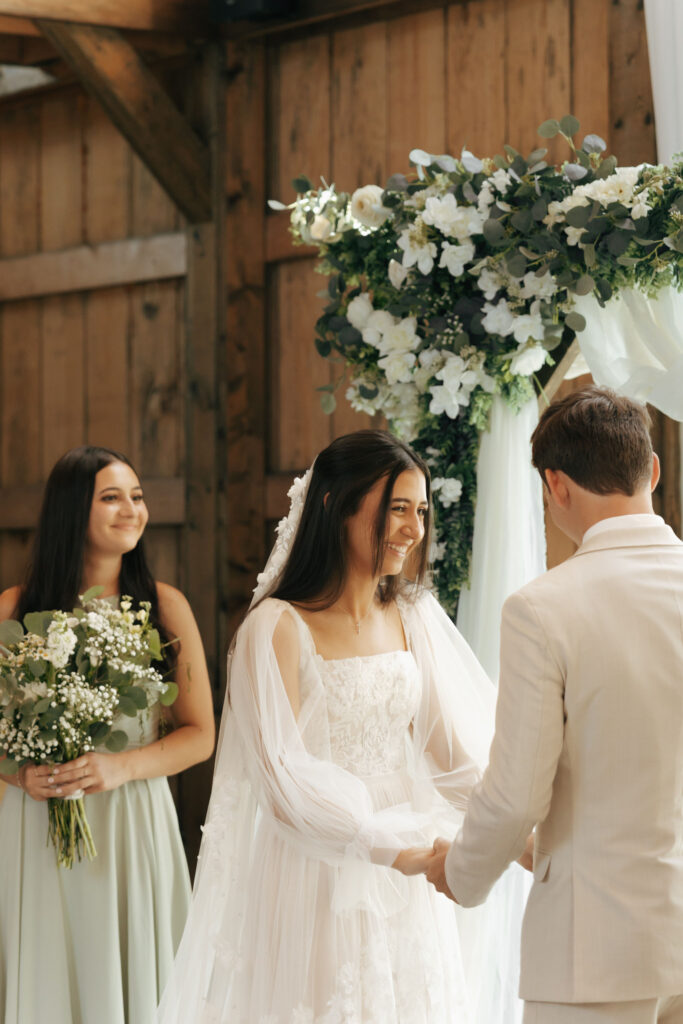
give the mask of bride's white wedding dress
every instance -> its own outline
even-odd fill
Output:
[[[329,661],[320,658],[305,623],[288,604],[269,598],[250,613],[240,631],[230,665],[229,708],[224,717],[219,756],[189,922],[160,1013],[162,1024],[480,1024],[472,1010],[484,972],[470,955],[477,942],[468,922],[467,974],[463,968],[457,907],[430,887],[423,876],[406,877],[390,867],[401,847],[431,844],[435,836],[456,833],[471,787],[478,780],[492,734],[494,691],[465,643],[431,596],[424,592],[416,601],[399,603],[409,650]],[[295,721],[272,648],[272,633],[281,614],[294,615],[300,638],[300,713]]]

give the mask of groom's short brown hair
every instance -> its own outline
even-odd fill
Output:
[[[560,470],[585,489],[597,494],[621,493],[630,496],[647,484],[652,474],[652,446],[649,431],[651,421],[646,407],[607,388],[591,386],[572,393],[548,406],[544,411],[532,435],[532,462],[545,483],[545,469]]]

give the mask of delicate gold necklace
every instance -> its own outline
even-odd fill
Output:
[[[353,623],[357,635],[360,635],[360,631],[361,625],[371,611],[374,604],[374,598],[366,611],[358,620],[355,617],[349,609],[338,606],[340,611],[350,617]]]

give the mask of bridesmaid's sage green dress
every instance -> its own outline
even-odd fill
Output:
[[[166,778],[127,782],[116,790],[85,796],[85,806],[98,855],[91,863],[85,859],[70,869],[58,868],[53,844],[47,845],[47,803],[34,801],[16,787],[8,786],[0,807],[0,1020],[5,1024],[151,1024],[183,930],[189,904],[190,882],[174,806]],[[115,725],[129,732],[129,746],[144,746],[158,737],[158,706],[131,719],[120,716]]]

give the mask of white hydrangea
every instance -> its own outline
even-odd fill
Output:
[[[366,325],[370,316],[373,312],[373,306],[369,296],[366,292],[362,292],[358,296],[354,297],[349,304],[346,312],[346,316],[352,326],[361,331]]]
[[[392,350],[380,358],[378,362],[379,367],[384,371],[388,385],[394,385],[400,382],[407,382],[411,380],[412,373],[412,369],[415,365],[416,357],[413,352],[409,352],[397,350]]]
[[[398,247],[403,250],[402,265],[407,269],[416,265],[418,270],[425,275],[431,272],[437,253],[437,247],[435,243],[430,241],[427,235],[425,225],[421,218],[417,217],[413,224],[403,230],[397,240]]]
[[[463,488],[462,482],[455,478],[449,478],[437,477],[432,480],[432,491],[436,496],[440,503],[445,509],[458,502],[461,496]]]
[[[482,319],[482,325],[488,334],[493,334],[505,337],[509,335],[513,332],[515,321],[515,315],[511,309],[508,302],[505,298],[501,298],[494,306],[490,301],[485,303],[483,308],[485,316]]]
[[[441,268],[447,268],[450,274],[455,278],[460,277],[464,272],[465,266],[473,259],[475,252],[475,246],[470,242],[460,245],[456,245],[446,242],[443,244],[441,258],[439,264]]]
[[[384,310],[374,310],[370,315],[361,331],[363,339],[366,343],[380,348],[380,343],[383,335],[387,333],[396,323],[396,319],[391,314]]]
[[[543,366],[546,361],[547,353],[543,346],[536,342],[520,344],[510,363],[510,370],[512,374],[523,376],[527,376],[536,372]]]

